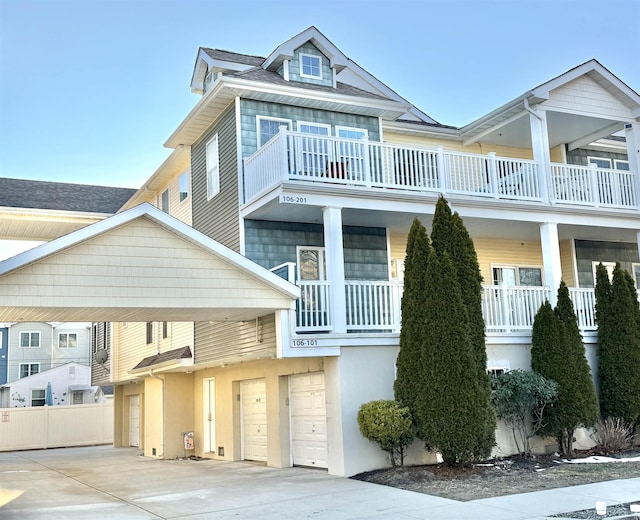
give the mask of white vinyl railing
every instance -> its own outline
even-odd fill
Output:
[[[401,323],[401,300],[403,292],[403,284],[392,281],[360,281],[350,280],[345,282],[347,332],[365,331],[388,332],[399,332]],[[531,331],[535,316],[543,303],[550,297],[549,287],[533,286],[483,285],[482,308],[487,332],[504,332]],[[331,289],[327,281],[306,281],[297,283],[303,293],[298,303],[296,325],[297,332],[331,331],[331,322],[329,308]],[[593,288],[581,289],[571,287],[569,291],[580,330],[595,330],[595,294]]]
[[[400,319],[400,287],[397,283],[386,281],[345,281],[346,295],[346,306],[347,330],[399,331]]]
[[[635,172],[553,163],[549,173],[542,171],[536,161],[522,159],[499,157],[492,153],[486,155],[446,151],[442,148],[431,149],[371,142],[366,137],[360,140],[292,132],[283,126],[278,134],[244,161],[244,178],[245,202],[250,200],[285,180],[296,180],[378,188],[461,194],[478,197],[624,208],[634,208],[638,206],[636,187],[637,180]]]
[[[595,290],[592,288],[586,288],[582,289],[578,288],[569,288],[569,292],[577,318],[579,328],[586,330],[594,330],[597,328],[595,318]]]
[[[547,287],[493,285],[485,285],[483,288],[482,307],[487,332],[508,332],[526,330],[530,330],[533,325],[534,317],[545,300],[549,299],[550,293]]]
[[[301,296],[297,303],[296,324],[297,331],[331,331],[330,300],[330,289],[329,282],[323,281],[299,281],[297,284],[301,291]]]
[[[613,207],[636,207],[635,174],[629,171],[598,168],[594,165],[586,166],[567,165],[553,163],[551,167],[552,184],[551,184],[553,201],[557,203],[566,203]]]

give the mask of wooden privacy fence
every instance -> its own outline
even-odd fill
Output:
[[[19,408],[0,408],[0,452],[5,451],[81,446],[113,443],[114,408],[112,400],[101,403],[81,405],[29,407]]]

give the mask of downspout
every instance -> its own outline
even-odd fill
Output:
[[[526,111],[535,117],[540,121],[542,121],[542,119],[534,110],[530,108],[527,97],[523,99],[524,103],[524,107]]]
[[[165,394],[164,378],[158,376],[153,373],[153,369],[149,369],[149,376],[160,381],[162,386],[162,401],[160,409],[160,420],[161,424],[160,433],[160,454],[158,454],[158,458],[164,458],[164,433],[165,429],[164,420]]]

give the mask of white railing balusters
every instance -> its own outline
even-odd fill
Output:
[[[552,203],[620,208],[637,208],[637,173],[629,171],[597,168],[596,165],[582,166],[552,163],[550,172],[544,172],[536,161],[495,156],[494,151],[486,155],[446,151],[439,147],[433,150],[368,141],[366,137],[360,140],[292,132],[282,127],[279,133],[252,155],[244,160],[244,185],[245,201],[250,200],[287,179],[379,188],[388,188],[437,193],[453,193],[479,197],[544,202],[548,203],[545,185],[550,191]]]

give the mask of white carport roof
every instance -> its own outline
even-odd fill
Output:
[[[300,293],[297,287],[173,217],[148,204],[142,204],[131,209],[15,256],[0,263],[0,322],[39,321],[243,321],[271,313],[278,309],[292,309]]]

